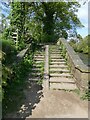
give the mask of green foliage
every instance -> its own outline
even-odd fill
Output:
[[[11,39],[13,29],[9,28],[5,28],[7,29],[4,29],[2,36],[2,38],[6,40],[7,39]]]
[[[81,97],[81,99],[86,100],[87,98],[89,102],[90,100],[90,88],[89,90],[85,90],[85,91]]]
[[[84,39],[80,39],[80,40],[77,44],[77,42],[74,41],[76,40],[72,40],[69,42],[72,47],[73,47],[76,52],[82,52],[86,54],[89,54],[90,52],[89,53],[90,49],[90,35],[86,36]]]
[[[4,55],[5,60],[4,58],[3,61],[5,63],[10,63],[10,65],[12,61],[13,63],[15,55],[17,54],[17,50],[16,50],[14,42],[11,40],[6,40],[2,38],[2,41],[0,38],[0,42],[2,45],[2,50],[5,54]]]
[[[76,32],[74,28],[78,26],[79,27],[81,27],[82,26],[75,12],[77,12],[77,11],[80,6],[78,2],[37,2],[30,2],[32,3],[26,2],[14,2],[11,4],[12,12],[11,10],[10,20],[11,26],[15,27],[15,29],[18,29],[19,33],[19,41],[22,41],[26,42],[26,33],[28,33],[31,35],[27,37],[30,39],[34,38],[33,39],[34,42],[53,42],[60,37],[64,37],[67,38],[68,36],[67,30],[73,29],[73,32]],[[20,45],[21,42],[19,42]]]
[[[47,39],[43,40],[46,41],[46,40],[49,41],[53,41],[53,39],[54,35],[59,37],[63,37],[67,38],[68,34],[67,34],[66,30],[71,29],[72,29],[76,26],[80,26],[78,27],[82,26],[78,18],[77,19],[77,14],[76,16],[75,11],[77,11],[77,8],[81,6],[78,3],[78,2],[73,3],[69,2],[49,2],[45,3],[47,2],[41,2],[43,3],[35,4],[34,5],[35,14],[37,18],[37,19],[43,22],[43,33],[47,35]],[[43,12],[39,13],[40,9]],[[38,12],[37,10],[38,8]],[[38,16],[39,14],[39,18]]]
[[[63,44],[61,45],[62,51],[62,56],[65,57],[66,60],[66,48]]]
[[[72,38],[69,42],[70,46],[72,46],[73,47],[76,52],[77,50],[77,45],[75,40],[73,39]]]
[[[15,64],[13,65],[12,68],[9,69],[12,70],[12,73],[10,73],[10,77],[8,73],[7,75],[9,76],[9,80],[7,76],[7,78],[5,78],[6,83],[4,85],[3,83],[3,87],[2,85],[4,93],[3,102],[3,107],[2,105],[3,109],[3,115],[9,112],[11,112],[19,108],[16,106],[20,105],[20,100],[22,103],[22,100],[24,97],[23,91],[26,85],[26,79],[28,74],[31,70],[32,64],[32,56],[33,56],[31,53],[27,54],[26,55],[24,58],[25,59],[20,62],[21,63]],[[4,79],[4,78],[1,79],[3,79],[2,82]],[[16,97],[17,95],[17,99]]]

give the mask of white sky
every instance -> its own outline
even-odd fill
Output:
[[[80,28],[78,28],[77,31],[82,37],[86,37],[84,36],[88,35],[88,1],[85,5],[81,5],[81,9],[80,7],[79,10],[77,14],[79,19],[80,19],[81,23],[86,27]]]

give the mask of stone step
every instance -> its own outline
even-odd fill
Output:
[[[44,55],[41,51],[41,53],[35,53],[34,56],[45,56],[45,53]]]
[[[36,58],[35,57],[34,61],[44,61],[44,59]]]
[[[33,68],[41,68],[42,65],[40,64],[33,64]]]
[[[66,69],[56,69],[58,68],[54,69],[56,68],[51,68],[50,71],[50,73],[54,73],[52,72],[56,73],[56,72],[61,74],[64,73],[70,73],[70,70]]]
[[[57,65],[61,65],[62,64],[66,65],[66,62],[50,62],[50,65],[56,64]]]
[[[60,53],[50,53],[51,58],[53,56],[59,56],[59,57],[64,55]]]
[[[32,76],[34,74],[40,75],[42,73],[40,71],[36,72],[38,71],[31,71]]]
[[[50,45],[50,48],[61,48],[60,45]]]
[[[53,77],[61,77],[72,78],[73,76],[69,73],[61,73],[63,74],[57,73],[50,73],[50,76]]]
[[[63,83],[61,82],[66,83],[70,83],[75,84],[74,78],[70,78],[60,77],[51,77],[49,81],[52,83]]]
[[[33,70],[40,70],[42,68],[36,66],[31,69]]]
[[[39,64],[43,63],[43,61],[35,61],[35,64]]]
[[[37,59],[41,58],[39,59],[44,59],[44,58],[43,54],[42,56],[38,55],[35,55],[34,58],[39,58]]]
[[[42,79],[40,78],[29,78],[29,81],[40,81]]]
[[[60,47],[55,46],[57,47],[49,47],[50,50],[62,50],[62,48]]]
[[[77,88],[76,84],[66,83],[50,83],[50,89],[58,89],[63,90],[61,89],[68,90],[76,90]]]
[[[49,52],[51,53],[52,52],[60,52],[60,50],[50,50]]]
[[[50,50],[60,50],[62,48],[56,47],[49,47]]]
[[[69,67],[66,65],[65,65],[61,64],[63,65],[50,65],[50,68],[57,68],[55,69],[59,68],[66,69]]]
[[[51,59],[52,62],[56,61],[54,62],[59,62],[63,61],[64,63],[65,59],[59,58],[61,59]]]
[[[50,54],[60,54],[60,52],[50,52]]]
[[[33,71],[40,71],[40,68],[32,68]]]
[[[41,77],[42,76],[41,73],[33,72],[32,74],[31,72],[31,77]]]
[[[64,53],[58,52],[59,53],[55,52],[53,52],[49,54],[51,55],[49,56],[55,56],[62,55]]]
[[[50,56],[51,59],[63,59],[63,57],[61,56]]]
[[[34,58],[35,57],[44,57],[46,55],[42,54],[35,54]]]

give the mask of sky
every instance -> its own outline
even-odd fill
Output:
[[[80,28],[77,29],[78,35],[79,33],[82,37],[86,37],[84,36],[88,35],[88,1],[85,5],[81,4],[81,7],[79,9],[77,14],[79,19],[80,19],[81,23],[86,27]]]

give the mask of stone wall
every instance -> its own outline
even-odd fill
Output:
[[[62,47],[63,45],[66,50],[66,54],[67,62],[70,67],[72,73],[75,78],[76,83],[79,89],[80,89],[84,90],[88,88],[88,81],[90,81],[90,67],[89,67],[82,62],[82,61],[77,54],[73,49],[64,38],[59,38],[60,44]]]

